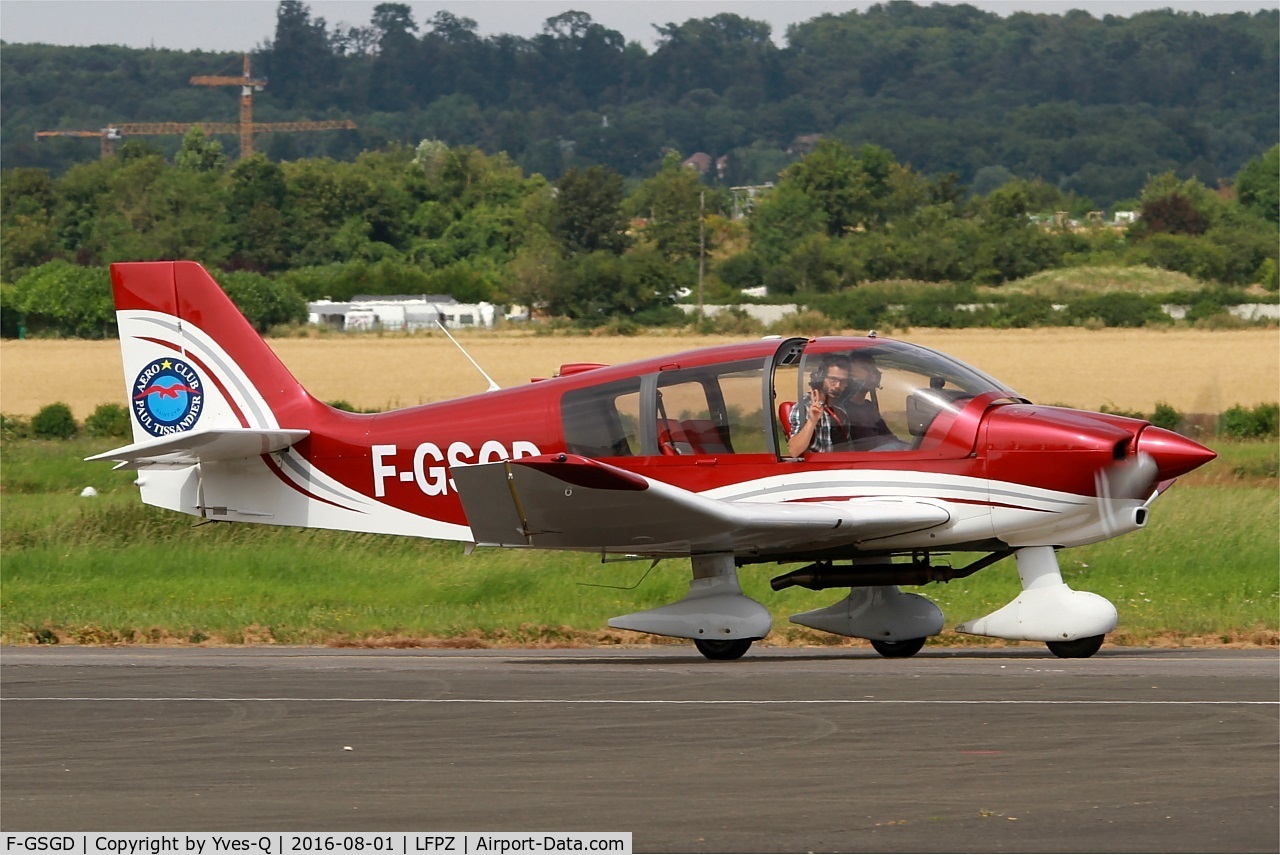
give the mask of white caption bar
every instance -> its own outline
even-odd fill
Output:
[[[418,855],[444,853],[459,855],[507,855],[511,853],[555,853],[568,852],[632,854],[631,832],[459,832],[247,833],[243,832],[147,833],[72,832],[68,833],[10,833],[3,835],[3,855],[167,855],[314,855],[320,853],[371,855]]]

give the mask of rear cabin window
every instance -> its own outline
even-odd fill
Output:
[[[640,415],[639,378],[633,378],[620,383],[586,388],[567,392],[561,400],[562,424],[567,450],[571,453],[592,457],[615,457],[639,454],[641,449],[639,433]]]
[[[658,379],[656,410],[659,453],[664,455],[756,453],[767,450],[764,430],[767,423],[762,411],[762,361],[753,361],[663,372]]]

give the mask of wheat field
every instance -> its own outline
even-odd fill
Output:
[[[1253,406],[1280,400],[1280,329],[1223,330],[1011,329],[916,330],[895,337],[946,352],[1000,379],[1033,401],[1092,409],[1103,405],[1150,413],[1160,401],[1187,413],[1218,413],[1234,405]],[[323,401],[345,400],[361,408],[394,409],[483,391],[487,384],[443,334],[410,336],[331,336],[273,339],[269,344],[308,390]],[[50,402],[63,401],[82,420],[101,403],[125,401],[125,387],[117,341],[7,340],[0,343],[0,412],[28,417]],[[600,362],[614,364],[711,345],[733,343],[741,338],[656,333],[629,337],[537,335],[520,332],[476,332],[459,336],[471,355],[503,387],[553,375],[561,363]]]

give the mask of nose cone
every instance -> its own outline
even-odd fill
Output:
[[[1156,427],[1147,427],[1142,431],[1137,444],[1137,452],[1150,456],[1158,468],[1158,481],[1166,481],[1183,475],[1214,459],[1216,453],[1193,441],[1174,432]]]

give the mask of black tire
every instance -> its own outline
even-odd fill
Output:
[[[741,658],[752,645],[754,639],[694,639],[695,648],[706,658],[717,661],[729,661]]]
[[[1045,642],[1048,649],[1056,656],[1060,658],[1088,658],[1097,653],[1104,641],[1104,634],[1067,641],[1057,641]]]
[[[921,650],[927,641],[925,637],[920,638],[897,641],[877,640],[870,640],[871,646],[882,656],[888,658],[905,658],[913,656]]]

